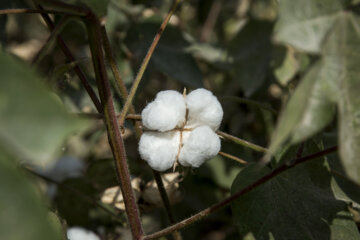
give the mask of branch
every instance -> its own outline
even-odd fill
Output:
[[[69,15],[66,15],[62,17],[58,23],[51,32],[50,36],[47,39],[45,43],[33,59],[31,64],[33,65],[39,63],[45,55],[48,50],[49,52],[49,50],[53,43],[59,35],[62,30],[67,23],[68,23],[70,18]]]
[[[119,70],[112,50],[111,49],[110,41],[109,40],[106,32],[106,28],[102,25],[101,31],[103,44],[105,55],[112,71],[114,78],[115,78],[116,88],[119,91],[120,95],[124,102],[125,102],[128,97],[128,92],[126,87],[123,81]],[[136,122],[135,123],[135,130],[137,138],[139,138],[142,134],[140,123]],[[135,109],[132,103],[131,102],[129,109],[130,114],[131,114],[135,115],[136,113]],[[126,117],[128,120],[128,115]],[[119,125],[122,127],[121,123]]]
[[[68,15],[68,13],[60,11],[54,10],[35,9],[28,9],[24,8],[22,9],[1,9],[0,11],[0,15],[9,14],[45,14],[63,14]]]
[[[310,160],[318,158],[337,151],[337,146],[323,150],[317,153],[296,159],[279,167],[270,173],[261,178],[243,189],[220,202],[215,204],[204,210],[180,222],[169,227],[149,235],[146,235],[143,240],[147,240],[154,239],[164,236],[172,232],[183,228],[197,221],[198,221],[212,213],[226,206],[235,200],[254,189],[259,186],[265,183],[271,179],[286,171],[287,170],[292,168],[299,164],[304,163]]]
[[[201,31],[199,41],[202,42],[207,42],[213,29],[215,25],[221,9],[222,5],[221,0],[214,0],[211,7],[208,15],[205,22],[203,27]]]
[[[228,158],[232,160],[234,160],[241,164],[246,165],[248,164],[248,162],[244,160],[230,154],[223,152],[219,152],[218,155]]]
[[[42,4],[50,7],[62,12],[66,12],[67,14],[76,16],[80,16],[84,17],[90,14],[91,10],[85,7],[75,6],[76,5],[67,4],[67,3],[55,0],[33,0],[33,1],[35,4],[36,5]]]
[[[131,88],[129,95],[129,97],[127,98],[121,113],[120,116],[119,122],[120,126],[123,126],[125,119],[126,116],[135,95],[140,82],[149,62],[152,55],[159,41],[161,36],[165,29],[168,23],[178,4],[181,0],[174,0],[173,6],[170,10],[162,23],[158,32],[155,36],[153,41],[149,48],[149,49],[142,63],[138,73]]]
[[[158,187],[159,192],[163,202],[167,215],[168,218],[170,222],[170,224],[175,224],[176,222],[174,215],[172,211],[169,199],[161,177],[161,174],[158,172],[154,170],[153,169],[153,174]],[[181,240],[182,238],[182,237],[180,233],[181,232],[175,231],[173,233],[174,240]]]
[[[217,134],[222,137],[235,143],[252,149],[259,152],[266,152],[269,150],[265,148],[255,144],[239,138],[224,132],[220,131],[216,131]]]
[[[82,84],[90,97],[96,108],[99,113],[102,113],[102,107],[100,102],[96,94],[90,85],[84,73],[78,65],[77,64],[74,68],[75,73],[77,74]],[[75,62],[75,59],[71,52],[67,46],[61,35],[58,35],[57,38],[58,45],[59,45],[63,52],[70,62]],[[50,30],[50,31],[54,31],[55,26],[53,22],[48,15],[48,14],[45,13],[41,14],[41,15]],[[36,7],[40,10],[44,10],[41,5],[35,3]]]
[[[102,36],[100,23],[98,19],[91,11],[86,18],[86,24],[88,32],[90,48],[97,82],[100,97],[103,109],[104,120],[107,130],[109,141],[111,147],[115,162],[118,177],[123,196],[127,214],[133,238],[137,240],[141,239],[143,235],[143,231],[140,217],[130,180],[130,175],[127,162],[125,149],[118,125],[112,98],[110,84],[107,75],[103,53],[101,36]]]

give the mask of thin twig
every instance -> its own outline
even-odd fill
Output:
[[[98,113],[76,113],[75,115],[79,117],[90,119],[103,119],[103,115]],[[128,114],[126,117],[126,119],[130,120],[141,121],[141,115],[135,114]],[[117,119],[118,118],[121,116],[117,115]]]
[[[9,14],[45,14],[64,14],[69,15],[65,12],[55,10],[51,10],[37,9],[28,9],[24,8],[22,9],[1,9],[0,11],[0,15]]]
[[[305,145],[305,143],[303,142],[301,142],[300,147],[299,145],[296,155],[297,158],[303,157],[302,156]]]
[[[96,108],[99,113],[102,113],[102,107],[100,101],[88,81],[84,73],[78,65],[77,64],[74,68],[75,73],[77,74],[82,84],[90,97]],[[63,52],[70,62],[75,62],[75,59],[73,55],[67,46],[61,35],[58,35],[57,38],[58,45],[59,45]],[[41,14],[41,15],[50,30],[50,31],[54,31],[55,26],[53,22],[48,15],[48,14],[45,13]],[[37,4],[34,2],[39,10],[44,10],[41,5]]]
[[[94,14],[90,12],[86,19],[86,24],[88,32],[90,48],[92,56],[95,73],[100,97],[103,108],[104,120],[107,130],[110,145],[113,153],[118,177],[123,196],[127,214],[133,239],[139,240],[144,236],[139,213],[131,184],[130,175],[126,158],[126,154],[124,144],[121,135],[116,116],[111,93],[110,83],[108,79],[106,69],[102,46],[102,36],[100,23],[98,18]]]
[[[143,240],[147,240],[154,239],[164,236],[172,232],[183,228],[197,221],[198,221],[212,213],[226,206],[235,200],[254,189],[259,186],[265,183],[271,179],[288,170],[294,167],[299,164],[306,162],[310,160],[318,158],[337,151],[337,146],[335,146],[313,154],[300,158],[298,158],[283,165],[248,186],[234,194],[222,201],[213,205],[206,209],[188,218],[169,227],[149,235],[146,235]]]
[[[200,42],[204,42],[208,41],[210,35],[214,27],[220,12],[221,8],[222,5],[221,0],[214,0],[211,7],[208,15],[200,34],[200,39],[199,37]]]
[[[217,153],[221,156],[228,158],[232,160],[234,160],[244,165],[247,165],[248,163],[248,162],[242,159],[230,154],[222,152]]]
[[[45,43],[33,59],[31,64],[33,65],[37,63],[42,60],[42,59],[49,50],[53,43],[56,39],[64,27],[68,22],[70,18],[69,15],[66,15],[62,17],[59,22],[54,28],[51,32],[50,36],[47,39]]]
[[[159,41],[161,36],[165,29],[168,23],[178,4],[181,0],[174,0],[173,6],[172,7],[165,18],[153,40],[152,44],[151,44],[147,53],[136,76],[130,91],[128,98],[127,98],[121,113],[120,116],[119,122],[120,126],[123,126],[125,119],[125,118],[136,93],[138,87],[145,71],[152,55]]]
[[[165,208],[166,210],[167,215],[171,225],[176,223],[176,220],[172,211],[169,199],[167,195],[166,189],[165,189],[162,178],[160,173],[154,170],[153,171],[154,173],[158,173],[153,175],[155,176],[154,177],[158,187],[158,189],[163,189],[163,191],[158,190],[160,194]],[[181,240],[182,238],[180,232],[176,231],[174,231],[173,234],[174,239],[177,240]]]
[[[87,7],[82,7],[74,5],[68,4],[67,3],[55,0],[34,0],[32,1],[36,4],[40,4],[48,6],[52,8],[54,8],[59,11],[65,12],[70,15],[85,17],[86,16],[90,13],[90,9],[86,8]]]
[[[216,133],[226,139],[231,141],[235,143],[252,149],[259,152],[266,152],[269,151],[265,148],[255,144],[239,138],[224,132],[220,131],[216,131]]]

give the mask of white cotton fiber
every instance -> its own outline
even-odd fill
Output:
[[[219,127],[223,117],[223,112],[222,107],[217,98],[209,91],[205,89],[201,88],[193,91],[186,97],[186,103],[189,113],[187,124],[188,127],[195,127],[203,125],[206,125],[216,131]]]
[[[67,230],[67,238],[70,240],[100,240],[100,239],[97,235],[90,231],[80,227],[73,227]]]
[[[164,171],[172,167],[176,159],[178,153],[179,143],[180,137],[179,132],[174,131],[170,132],[146,132],[142,134],[139,144],[139,151],[142,159],[143,159],[154,169],[158,171]]]
[[[198,167],[204,163],[204,161],[209,159],[217,155],[220,150],[221,145],[220,140],[218,136],[210,127],[206,126],[201,126],[196,128],[190,132],[184,132],[183,139],[183,146],[180,153],[179,161],[183,166],[187,166]]]
[[[171,90],[163,91],[158,93],[154,101],[147,105],[145,109],[141,112],[143,125],[148,129],[163,132],[171,130],[178,126],[181,126],[185,120],[186,107],[185,100],[182,94],[176,91]]]

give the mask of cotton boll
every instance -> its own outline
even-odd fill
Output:
[[[182,125],[185,120],[186,106],[184,98],[179,92],[171,90],[163,91],[158,93],[154,101],[147,105],[145,109],[142,112],[142,119],[143,125],[147,128],[151,130],[157,130],[163,132],[171,130],[178,126]]]
[[[221,145],[220,140],[216,133],[208,126],[201,126],[196,128],[190,133],[184,131],[183,140],[183,146],[180,152],[179,161],[183,166],[187,166],[198,167],[204,163],[204,161],[209,159],[217,155],[220,150]]]
[[[90,231],[80,227],[73,227],[67,230],[67,238],[70,240],[100,240],[100,239],[97,235]]]
[[[205,89],[201,88],[193,91],[186,97],[186,102],[189,113],[187,125],[189,127],[195,127],[203,125],[207,125],[214,130],[217,130],[219,127],[223,117],[223,112],[222,107],[217,98],[209,91]]]
[[[145,132],[141,137],[139,144],[139,151],[142,159],[143,159],[154,169],[158,171],[164,171],[172,167],[176,159],[177,153],[178,155],[179,141],[180,137],[178,132],[173,131],[171,132],[162,133],[156,132]]]

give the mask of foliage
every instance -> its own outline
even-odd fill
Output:
[[[169,0],[125,0],[115,1],[73,0],[51,5],[50,1],[36,0],[46,11],[55,10],[53,21],[61,26],[49,38],[49,30],[40,19],[39,13],[25,14],[11,14],[10,9],[39,9],[28,1],[13,0],[0,3],[0,208],[0,239],[64,239],[67,227],[80,226],[91,230],[104,239],[127,239],[132,237],[127,220],[134,220],[134,216],[100,199],[105,190],[117,185],[118,147],[124,146],[132,179],[120,179],[133,187],[145,234],[158,231],[182,219],[187,219],[178,229],[184,239],[359,239],[360,207],[360,99],[359,61],[360,30],[359,1],[345,0],[211,0],[182,0],[162,35],[139,85],[129,113],[139,113],[155,96],[157,92],[170,89],[182,92],[184,88],[195,89],[201,87],[211,90],[221,103],[225,115],[218,135],[223,136],[220,153],[197,169],[178,167],[175,182],[164,182],[173,213],[153,202],[161,198],[156,191],[144,191],[154,186],[153,176],[158,177],[140,157],[138,152],[139,122],[131,119],[125,122],[121,136],[125,144],[120,141],[114,144],[114,121],[110,119],[112,103],[103,99],[108,95],[104,74],[108,75],[116,113],[121,113],[126,99],[121,81],[130,88],[149,47],[173,1]],[[99,20],[105,25],[111,54],[120,70],[120,81],[111,65],[111,57],[106,50],[106,39],[101,38]],[[103,113],[97,113],[98,104],[91,101],[99,95],[106,109]],[[116,198],[123,206],[129,193],[119,191]],[[334,145],[340,146],[338,152],[327,156],[327,150]],[[230,203],[232,207],[212,215],[208,214]],[[318,153],[322,156],[310,158],[299,164],[307,156]],[[88,97],[89,87],[94,89],[96,96]],[[181,228],[200,219],[194,227]],[[63,18],[64,12],[71,13],[71,18]],[[195,213],[206,208],[198,218]],[[106,56],[106,62],[102,57],[102,47]],[[62,40],[55,41],[55,37],[62,35]],[[101,67],[104,62],[106,68],[104,73]],[[83,88],[84,78],[88,88]],[[69,59],[69,53],[76,57]],[[95,14],[90,14],[87,7]]]

